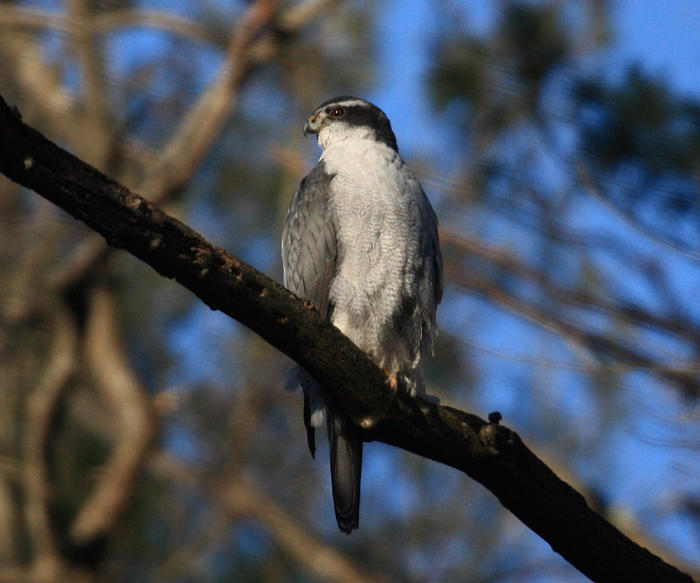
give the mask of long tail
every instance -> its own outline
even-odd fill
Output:
[[[336,517],[339,528],[348,535],[352,530],[358,527],[363,443],[356,428],[323,400],[322,392],[314,379],[300,367],[296,367],[288,375],[287,386],[292,388],[300,383],[304,389],[304,408],[303,415],[307,436],[307,443],[312,456],[315,457],[315,429],[325,417],[328,434],[332,490]]]
[[[357,430],[340,415],[328,411],[327,423],[330,457],[332,491],[337,522],[340,530],[348,534],[359,525],[359,515],[362,457],[362,441]]]

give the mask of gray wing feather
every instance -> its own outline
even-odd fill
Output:
[[[283,224],[282,247],[285,286],[300,297],[312,300],[323,316],[330,319],[333,307],[329,299],[331,283],[336,271],[338,255],[335,226],[328,210],[328,198],[332,176],[326,173],[324,164],[321,160],[303,180],[293,198]],[[357,431],[344,418],[331,407],[326,407],[333,497],[337,521],[342,531],[348,533],[358,526],[362,456],[362,440]],[[319,397],[322,393],[316,381],[303,370],[297,370],[295,374],[304,390],[304,422],[306,429],[308,447],[313,457],[315,453],[315,430],[311,420],[315,409],[320,406]]]
[[[283,224],[282,243],[282,254],[284,270],[284,285],[300,297],[313,301],[324,317],[330,317],[329,292],[331,282],[336,270],[337,250],[335,227],[327,211],[329,187],[332,176],[326,174],[323,162],[319,162],[302,182],[293,198]]]
[[[337,252],[335,228],[328,212],[328,197],[332,175],[326,174],[324,164],[321,160],[302,181],[291,202],[283,223],[282,242],[282,254],[285,286],[300,297],[311,300],[324,317],[330,318],[329,289],[336,268]],[[304,423],[306,428],[308,447],[313,457],[315,453],[315,432],[311,420],[313,413],[322,407],[319,388],[315,380],[298,366],[289,377],[293,382],[287,384],[296,385],[301,384],[304,390]]]
[[[430,244],[433,260],[433,285],[435,300],[435,304],[434,309],[441,302],[443,294],[443,260],[439,244],[438,225],[438,220],[431,206],[430,211],[432,218],[430,232]]]

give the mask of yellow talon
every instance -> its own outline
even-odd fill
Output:
[[[391,389],[396,390],[398,386],[398,379],[397,375],[395,375],[385,370],[386,375],[387,373],[388,379],[388,383]]]

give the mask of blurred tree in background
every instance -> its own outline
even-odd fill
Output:
[[[527,443],[621,530],[671,563],[697,573],[698,516],[697,468],[700,326],[697,299],[700,282],[700,106],[633,62],[608,69],[604,55],[615,33],[606,1],[494,3],[482,27],[471,26],[480,3],[434,3],[430,44],[381,47],[403,27],[416,28],[409,9],[390,13],[371,2],[180,2],[166,10],[156,2],[73,0],[66,2],[4,2],[0,11],[0,92],[42,133],[166,209],[260,270],[280,277],[279,230],[288,201],[317,152],[301,139],[304,120],[316,104],[338,93],[374,98],[394,122],[401,149],[421,179],[441,219],[447,290],[440,312],[441,337],[428,370],[430,391],[446,402],[482,415],[497,408]],[[586,580],[512,516],[487,492],[454,471],[379,444],[366,447],[360,530],[348,538],[335,531],[326,464],[309,459],[302,425],[300,396],[282,391],[284,373],[292,364],[253,335],[126,254],[108,249],[100,238],[40,198],[0,177],[0,581],[579,581]],[[426,63],[421,87],[386,102],[375,98],[385,73],[418,60]],[[414,112],[425,95],[433,106],[412,136],[401,132],[400,111]]]

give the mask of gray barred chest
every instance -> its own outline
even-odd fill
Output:
[[[420,260],[417,256],[409,256],[409,247],[395,242],[394,237],[390,237],[390,244],[380,236],[369,241],[366,237],[359,236],[350,250],[345,250],[331,285],[330,295],[333,306],[332,322],[359,347],[372,355],[377,363],[388,371],[403,370],[415,357],[415,337],[420,335],[422,323],[419,313],[409,308],[416,306],[418,283],[414,276],[419,270],[405,267]],[[408,308],[411,314],[405,314]]]
[[[358,346],[376,357],[377,363],[388,370],[404,369],[415,357],[415,337],[419,336],[422,323],[420,316],[412,310],[406,319],[403,314],[408,306],[416,306],[419,283],[416,279],[423,271],[420,244],[423,216],[420,211],[422,190],[396,152],[381,145],[371,150],[360,149],[360,143],[350,158],[337,156],[333,150],[326,151],[323,157],[329,171],[333,173],[328,204],[335,230],[338,254],[336,272],[329,291],[333,307],[332,322]],[[403,318],[401,326],[397,327],[398,318]]]

